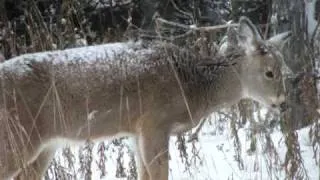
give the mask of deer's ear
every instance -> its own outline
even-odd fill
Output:
[[[288,41],[290,38],[292,34],[290,31],[286,31],[288,32],[284,32],[276,35],[270,38],[269,38],[268,42],[274,45],[280,49],[282,49],[286,42],[288,42]]]
[[[257,29],[247,17],[240,17],[239,23],[238,34],[239,41],[240,45],[246,47],[246,48],[250,47],[254,47],[256,44],[258,42],[262,40],[262,38],[258,30]]]
[[[237,47],[239,43],[238,42],[238,34],[237,30],[233,27],[229,27],[227,30],[226,37],[225,35],[219,45],[219,53],[223,55],[225,55],[228,51],[229,50],[234,47]]]

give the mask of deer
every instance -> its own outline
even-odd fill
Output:
[[[169,42],[157,41],[144,41],[111,43],[104,46],[105,54],[90,53],[96,58],[90,61],[80,60],[76,57],[69,61],[61,60],[68,56],[73,56],[71,52],[87,50],[82,48],[53,51],[46,56],[40,53],[27,54],[12,58],[0,64],[1,79],[0,132],[1,147],[0,154],[0,179],[41,179],[54,156],[57,149],[71,143],[80,143],[87,140],[110,139],[125,136],[135,137],[139,164],[139,179],[146,180],[168,180],[169,156],[168,147],[169,136],[185,132],[197,126],[202,119],[214,112],[237,103],[240,99],[250,98],[271,109],[277,110],[285,101],[285,88],[283,84],[285,64],[279,48],[288,37],[288,33],[278,34],[264,41],[258,30],[248,18],[242,16],[239,21],[239,25],[232,38],[233,44],[228,43],[228,48],[222,53],[209,56],[203,56],[193,49],[179,46]],[[32,171],[35,177],[29,178]]]

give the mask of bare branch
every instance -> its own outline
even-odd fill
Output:
[[[161,23],[164,24],[171,25],[171,26],[180,28],[188,30],[191,29],[190,26],[181,24],[179,23],[174,22],[166,20],[162,18],[159,17],[155,19],[156,23],[160,25]]]
[[[171,26],[180,28],[188,30],[199,31],[214,31],[231,27],[238,27],[239,25],[238,23],[228,24],[219,25],[213,26],[202,27],[198,27],[195,25],[185,25],[178,23],[166,20],[162,18],[156,18],[156,22],[160,24],[166,24]]]
[[[239,25],[238,23],[234,23],[232,24],[216,25],[216,26],[200,27],[196,27],[192,29],[195,29],[197,31],[214,31],[227,28],[232,27],[238,27]]]

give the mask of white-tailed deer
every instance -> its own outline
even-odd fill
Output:
[[[237,39],[236,44],[221,56],[205,57],[191,49],[178,47],[169,43],[157,42],[116,43],[103,46],[106,50],[104,54],[91,54],[95,60],[91,61],[83,60],[90,57],[72,57],[70,61],[62,61],[68,56],[73,56],[76,51],[85,50],[80,48],[71,50],[55,51],[45,54],[38,53],[25,55],[6,61],[0,65],[1,78],[0,133],[0,179],[7,179],[18,176],[23,179],[24,172],[34,171],[39,176],[31,179],[40,179],[45,171],[57,148],[69,142],[108,137],[116,137],[120,135],[133,135],[137,137],[137,144],[142,161],[140,179],[147,180],[168,180],[168,141],[170,135],[186,131],[197,125],[200,119],[219,109],[236,103],[242,98],[251,98],[267,106],[276,107],[284,101],[284,92],[281,69],[285,66],[277,47],[286,36],[280,35],[266,41],[262,39],[257,30],[247,18],[242,17],[235,35]]]

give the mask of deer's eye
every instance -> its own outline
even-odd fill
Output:
[[[273,79],[274,77],[274,73],[271,71],[267,71],[266,73],[265,71],[265,76],[269,79]]]

